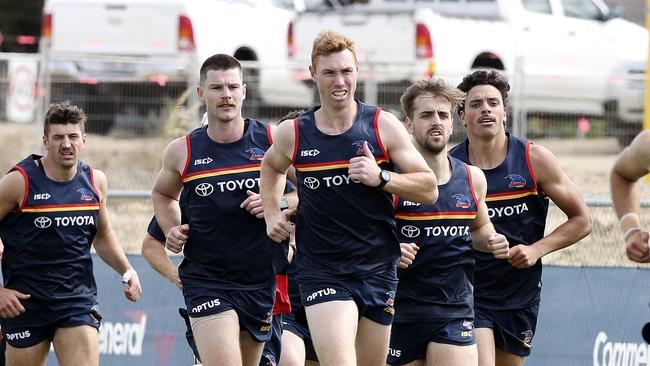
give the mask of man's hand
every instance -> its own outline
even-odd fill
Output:
[[[260,219],[264,218],[264,213],[260,194],[247,190],[248,197],[241,203],[240,207],[247,210],[250,214],[255,216],[255,217]]]
[[[297,208],[291,208],[293,209],[288,209],[281,212],[273,218],[267,219],[269,221],[267,225],[267,235],[274,241],[279,243],[288,238],[293,233],[294,229],[294,224],[290,220],[293,215],[297,212]]]
[[[30,294],[24,294],[18,291],[12,289],[4,288],[0,288],[0,318],[12,318],[17,316],[25,312],[25,310],[20,301],[21,300],[26,300],[30,298]]]
[[[412,264],[419,248],[415,243],[400,243],[401,254],[399,263],[397,267],[402,269],[407,268]]]
[[[508,260],[510,264],[519,269],[527,268],[532,266],[541,258],[541,254],[537,248],[533,246],[519,244],[511,248],[509,253]]]
[[[166,248],[175,253],[179,253],[182,249],[186,242],[188,238],[187,234],[189,233],[189,225],[183,224],[184,225],[175,226],[171,228],[166,236]]]
[[[377,187],[381,182],[379,175],[381,171],[380,167],[377,164],[374,156],[368,146],[368,142],[364,141],[363,148],[364,155],[354,157],[349,161],[348,174],[352,181],[356,183],[362,183],[371,187]]]
[[[639,229],[640,230],[631,233],[627,235],[626,246],[626,254],[629,259],[635,262],[642,263],[649,263],[650,261],[649,233],[646,231]]]
[[[495,258],[500,259],[508,259],[509,255],[509,244],[505,236],[497,233],[492,233],[489,237],[487,243],[487,247],[489,251],[493,254]]]
[[[137,272],[133,268],[129,268],[122,276],[122,283],[126,284],[127,286],[124,291],[125,295],[127,299],[133,302],[137,301],[142,294],[142,290]]]

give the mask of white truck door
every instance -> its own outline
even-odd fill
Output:
[[[566,90],[571,93],[570,97],[573,101],[574,112],[589,114],[599,114],[602,109],[602,102],[605,97],[606,80],[610,69],[614,66],[611,61],[615,58],[608,55],[612,47],[613,40],[608,39],[605,27],[605,16],[602,9],[598,7],[590,0],[561,0],[566,28],[566,39],[569,51],[569,58],[566,66],[570,69],[570,77],[566,86]]]
[[[179,16],[182,2],[169,1],[156,3],[149,1],[125,1],[121,2],[100,0],[90,1],[57,1],[48,3],[52,19],[52,52],[95,54],[110,54],[150,56],[171,55],[178,53]]]
[[[507,9],[511,11],[508,17],[514,29],[515,38],[515,47],[521,67],[523,78],[523,96],[526,108],[531,111],[550,111],[555,109],[557,101],[567,96],[565,92],[565,83],[569,76],[569,71],[565,65],[567,61],[564,27],[553,3],[549,0],[521,0],[520,9]],[[509,3],[515,8],[515,3],[504,2],[504,4]]]

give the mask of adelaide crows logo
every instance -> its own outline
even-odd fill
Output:
[[[359,140],[352,143],[352,145],[356,147],[356,155],[365,155],[364,152],[363,146],[365,141],[363,140]],[[368,146],[371,152],[374,154],[374,150],[373,146],[369,143],[368,142]]]
[[[451,197],[456,199],[456,202],[455,207],[460,208],[468,208],[471,206],[471,202],[468,197],[463,194],[459,193],[452,195],[453,196]]]
[[[263,159],[265,152],[264,150],[257,148],[250,148],[246,150],[245,151],[245,152],[250,154],[250,160],[256,161],[260,161]]]
[[[504,178],[509,180],[509,184],[508,187],[511,188],[519,188],[524,187],[526,183],[526,179],[521,176],[522,175],[514,174],[509,174]]]
[[[83,201],[92,201],[94,197],[93,193],[89,190],[85,188],[81,188],[77,190],[81,195],[80,199]]]

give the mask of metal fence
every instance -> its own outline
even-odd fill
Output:
[[[79,58],[73,62],[86,73],[80,78],[72,78],[61,71],[71,66],[62,60],[46,59],[40,55],[0,54],[0,146],[19,141],[11,151],[25,148],[18,154],[25,154],[33,150],[40,138],[40,122],[49,101],[69,99],[83,107],[89,116],[89,138],[84,159],[107,173],[111,189],[110,211],[118,236],[130,252],[137,252],[152,211],[148,196],[155,176],[160,167],[160,160],[164,147],[171,139],[182,135],[199,124],[202,109],[195,96],[196,77],[181,69],[166,76],[152,75],[136,80],[124,77],[131,71],[149,69],[155,61],[116,59]],[[524,105],[515,105],[520,98],[516,83],[513,87],[510,129],[542,143],[553,142],[552,148],[570,177],[574,179],[590,205],[594,220],[593,234],[579,244],[548,257],[546,262],[575,265],[632,265],[625,258],[615,215],[608,205],[608,170],[619,150],[616,140],[626,141],[629,130],[608,129],[606,117],[565,114],[537,114],[526,110]],[[299,105],[270,105],[259,92],[260,75],[267,71],[258,69],[258,64],[247,62],[243,71],[250,97],[245,101],[244,114],[274,123],[289,110],[303,107]],[[362,70],[357,96],[362,100],[374,103],[400,116],[399,97],[408,85],[407,81],[387,84],[377,83]],[[104,79],[91,76],[99,65],[112,65],[113,77]],[[552,207],[549,219],[549,231],[557,226],[564,215]],[[4,169],[24,155],[1,154],[15,161],[1,163],[0,168]],[[650,227],[650,208],[644,206],[642,214],[646,227]],[[454,140],[458,141],[463,137],[461,125],[456,124]],[[650,189],[644,184],[642,198],[650,200]],[[10,134],[11,126],[19,126],[18,132]],[[57,63],[59,69],[47,66]],[[311,95],[317,96],[311,84]]]
[[[39,81],[36,87],[23,89],[22,104],[32,98],[36,108],[32,114],[37,121],[49,102],[68,99],[82,106],[89,116],[88,129],[90,133],[130,136],[167,136],[177,128],[186,130],[194,126],[203,107],[197,101],[195,89],[198,81],[198,66],[194,61],[183,64],[164,64],[167,60],[79,55],[72,57],[33,54],[25,55],[0,53],[0,94],[11,96],[12,82],[35,78]],[[543,113],[529,109],[525,99],[528,94],[521,75],[524,67],[519,63],[516,69],[505,73],[510,77],[512,88],[509,99],[509,127],[519,135],[531,138],[593,138],[616,137],[623,143],[628,142],[642,127],[645,70],[614,70],[605,90],[594,91],[591,97],[602,99],[603,108],[595,113],[568,112],[561,110]],[[244,115],[274,123],[288,111],[304,107],[305,92],[316,102],[317,93],[312,81],[304,81],[306,88],[287,90],[282,104],[268,102],[271,98],[259,91],[265,87],[259,84],[268,82],[264,75],[270,75],[282,67],[295,69],[293,78],[304,78],[305,70],[301,73],[296,65],[278,65],[273,68],[259,69],[259,63],[246,61],[244,75],[248,96],[244,106]],[[383,83],[376,78],[387,70],[395,70],[399,65],[379,65],[364,63],[359,75],[358,98],[371,104],[375,104],[402,117],[398,99],[410,82],[406,80]],[[4,97],[0,102],[0,120],[16,119],[6,111],[13,103]],[[584,80],[585,85],[603,85],[595,80]],[[455,85],[464,75],[456,75],[449,82]],[[29,62],[31,66],[20,65],[20,60]],[[27,75],[34,72],[38,75]]]

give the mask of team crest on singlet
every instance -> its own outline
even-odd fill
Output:
[[[92,201],[94,197],[93,193],[89,190],[85,188],[81,188],[77,190],[81,195],[80,199],[83,201]]]
[[[460,208],[470,208],[471,204],[471,202],[468,197],[463,194],[459,193],[455,193],[457,194],[452,195],[452,198],[456,199],[455,207]]]
[[[352,145],[356,147],[356,151],[355,154],[358,155],[364,155],[364,152],[363,145],[365,141],[363,140],[359,140],[352,143]],[[368,143],[368,146],[371,152],[374,153],[374,149],[372,145]]]
[[[259,148],[250,148],[244,151],[249,154],[250,154],[250,160],[255,161],[260,161],[264,158],[265,151]]]
[[[505,177],[505,179],[509,180],[509,183],[508,187],[511,188],[519,188],[524,187],[526,183],[526,179],[520,175],[518,174],[510,174]]]

